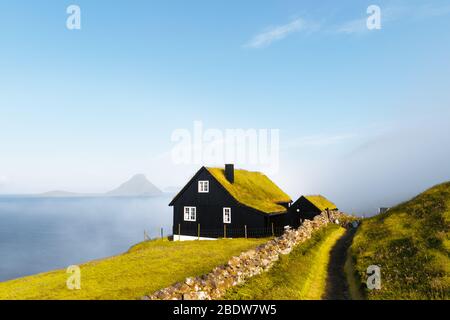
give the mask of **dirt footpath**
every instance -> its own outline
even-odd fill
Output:
[[[347,251],[352,242],[353,237],[356,231],[356,230],[352,228],[347,230],[345,234],[340,238],[330,252],[330,259],[327,274],[327,283],[324,295],[323,295],[322,299],[329,300],[349,300],[350,296],[347,282],[344,270],[344,266],[347,255]]]

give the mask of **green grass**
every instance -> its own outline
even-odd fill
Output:
[[[132,247],[127,253],[109,258],[95,261],[80,265],[81,271],[81,290],[68,290],[66,286],[68,275],[64,270],[54,271],[0,283],[0,300],[9,299],[129,299],[138,299],[145,295],[184,279],[189,276],[201,275],[209,272],[215,267],[225,263],[233,256],[267,241],[267,239],[230,239],[228,240],[206,241],[172,242],[167,240],[159,240],[144,242]]]
[[[450,183],[445,183],[432,188],[409,201],[391,209],[387,213],[364,220],[354,239],[350,252],[354,267],[355,274],[362,284],[361,289],[366,298],[371,299],[450,299],[450,254],[449,241],[450,219]],[[367,278],[366,271],[369,265],[377,265],[381,267],[381,290],[374,290],[370,291],[365,288],[365,282]]]
[[[251,300],[255,299],[264,300],[282,300],[286,299],[299,300],[316,300],[321,298],[325,291],[326,283],[327,270],[331,249],[339,238],[345,233],[345,229],[335,225],[331,225],[319,231],[310,239],[294,248],[290,254],[282,257],[268,272],[254,277],[242,285],[230,290],[225,297],[225,299],[243,300]]]
[[[323,196],[321,195],[308,195],[310,196],[305,196],[305,198],[319,209],[322,211],[324,211],[328,209],[331,210],[337,209],[336,205]]]
[[[344,271],[346,278],[348,286],[350,299],[353,300],[364,300],[365,297],[361,289],[362,288],[361,281],[356,272],[355,268],[355,264],[351,255],[351,250],[352,249],[348,248],[347,255],[344,267]]]
[[[273,182],[266,176],[259,172],[253,172],[239,169],[235,170],[235,180],[232,185],[226,178],[224,173],[224,169],[218,168],[206,168],[214,177],[236,200],[245,205],[256,209],[264,213],[285,212],[286,208],[277,203],[284,202],[290,202],[291,198],[285,193]]]

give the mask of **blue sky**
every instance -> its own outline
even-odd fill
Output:
[[[450,179],[450,168],[441,160],[448,157],[450,106],[449,77],[450,73],[450,4],[446,1],[338,1],[204,1],[19,1],[2,1],[0,6],[0,193],[38,192],[56,189],[79,191],[106,191],[138,171],[144,173],[160,187],[179,186],[197,169],[195,165],[175,166],[165,157],[173,145],[170,134],[177,128],[192,128],[193,122],[200,119],[209,128],[280,128],[280,171],[272,177],[293,197],[306,193],[324,193],[349,210],[359,210],[401,200],[435,183]],[[372,3],[381,7],[383,29],[370,31],[365,28],[366,10]],[[66,9],[72,3],[81,7],[81,30],[68,30]],[[351,202],[357,192],[359,203]]]

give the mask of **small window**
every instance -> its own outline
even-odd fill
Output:
[[[230,224],[231,222],[231,208],[223,208],[223,223]]]
[[[209,181],[198,181],[198,192],[201,193],[208,193],[209,191]]]
[[[187,221],[196,221],[196,207],[184,207],[184,220]]]

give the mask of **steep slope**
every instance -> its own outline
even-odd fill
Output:
[[[364,220],[354,239],[350,252],[358,278],[364,284],[367,278],[366,271],[370,265],[378,265],[381,269],[381,290],[367,290],[365,284],[361,286],[366,297],[370,299],[450,299],[450,242],[449,238],[450,222],[450,182],[433,187],[407,202],[403,203],[383,214]]]
[[[189,276],[197,276],[207,273],[215,267],[225,263],[232,257],[264,243],[268,239],[234,239],[211,241],[197,241],[177,242],[159,239],[140,243],[133,247],[126,253],[108,258],[93,261],[80,265],[81,273],[81,290],[68,290],[66,286],[68,275],[65,270],[57,270],[0,283],[0,300],[100,300],[119,300],[138,299],[157,290],[183,280]]]
[[[159,195],[163,192],[154,185],[149,181],[147,179],[144,174],[137,174],[129,180],[122,184],[117,188],[113,190],[106,193],[107,196],[116,196],[120,197],[125,196],[123,197],[130,196],[154,196]]]

